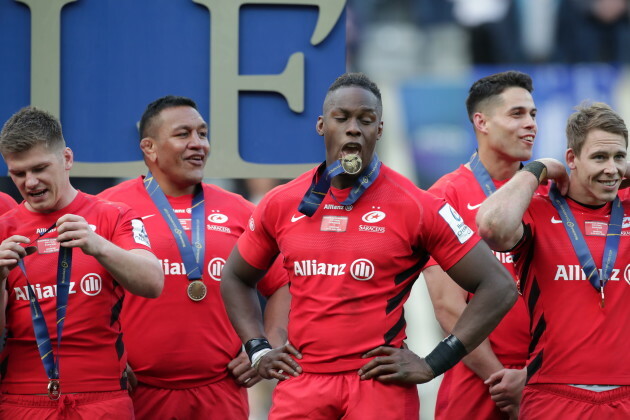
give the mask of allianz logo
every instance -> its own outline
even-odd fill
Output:
[[[187,273],[183,262],[175,261],[174,262],[167,259],[159,260],[159,261],[165,275],[186,275]],[[222,271],[226,261],[223,258],[217,257],[210,260],[207,265],[207,272],[210,278],[216,281],[221,281],[221,277]]]
[[[102,279],[99,274],[93,273],[89,273],[83,277],[79,283],[79,290],[87,296],[95,296],[101,293],[102,287]],[[45,299],[57,297],[57,285],[51,285],[43,286],[40,284],[31,285],[34,293],[38,301]],[[14,292],[16,297],[16,301],[22,300],[29,301],[28,286],[24,286],[22,287],[15,287]],[[77,293],[76,282],[70,282],[69,293],[71,295]]]
[[[324,207],[325,210],[343,210],[350,211],[354,208],[353,207],[352,205],[341,205],[325,204]]]
[[[514,263],[513,258],[513,254],[506,252],[507,253],[502,252],[492,251],[492,252],[499,261],[504,264],[512,264]]]
[[[370,260],[364,259],[358,259],[352,262],[349,266],[346,263],[336,264],[320,262],[314,259],[312,260],[306,260],[294,261],[294,276],[313,276],[317,275],[334,276],[343,276],[349,273],[355,280],[362,281],[370,280],[375,275],[375,269],[373,264]]]
[[[578,264],[574,265],[557,265],[557,269],[553,280],[582,281],[588,280],[588,276],[584,272],[582,267]],[[613,268],[608,280],[615,281],[621,280],[621,275],[628,284],[630,284],[630,264],[628,264],[622,273],[621,269]],[[602,269],[598,269],[600,277],[602,276]]]

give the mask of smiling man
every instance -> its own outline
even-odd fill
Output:
[[[133,297],[127,300],[121,315],[129,357],[129,365],[139,381],[132,394],[137,419],[173,418],[189,419],[206,417],[219,420],[248,420],[247,388],[261,380],[242,351],[240,341],[228,319],[220,295],[221,272],[224,263],[238,238],[245,229],[254,206],[240,196],[203,182],[204,169],[210,150],[207,124],[190,98],[169,95],[158,99],[148,105],[140,121],[140,145],[149,174],[122,183],[101,193],[101,197],[126,203],[141,213],[155,253],[160,260],[165,276],[165,289],[160,298],[153,300]],[[273,341],[279,345],[286,340],[286,310],[274,311],[277,307],[289,309],[289,298],[286,273],[278,263],[260,285],[261,292],[269,297],[267,325],[274,332]]]
[[[532,95],[533,85],[529,75],[514,70],[490,75],[478,80],[471,86],[466,103],[469,118],[473,126],[478,145],[478,149],[469,162],[439,179],[428,191],[446,199],[462,216],[467,223],[474,226],[477,211],[486,197],[509,180],[522,166],[521,162],[531,159],[534,141],[537,131],[536,115],[537,111]],[[522,389],[525,383],[507,375],[502,385],[510,387],[511,398],[493,402],[487,385],[483,383],[492,374],[506,367],[516,369],[525,367],[529,343],[528,318],[524,301],[520,297],[514,306],[489,337],[460,363],[445,374],[438,393],[435,415],[436,420],[446,420],[461,418],[485,420],[517,419]],[[448,277],[444,271],[432,258],[423,272],[437,319],[446,334],[450,332],[465,308],[471,296]],[[495,254],[517,282],[512,254],[507,252]],[[544,186],[538,191],[544,193]]]
[[[630,262],[630,224],[625,222],[630,215],[630,201],[616,196],[622,180],[630,175],[626,155],[628,144],[628,131],[624,122],[610,107],[600,102],[581,107],[568,120],[566,161],[571,173],[568,177],[564,165],[554,159],[541,159],[529,163],[507,183],[485,201],[476,216],[480,234],[494,250],[512,250],[524,297],[529,309],[531,338],[527,368],[527,381],[521,405],[520,419],[555,419],[559,418],[630,419],[630,358],[626,325],[629,318],[630,287],[628,283],[627,268]],[[533,194],[540,183],[547,180],[555,180],[557,184],[550,188],[548,197]],[[515,373],[507,369],[491,375],[489,382],[500,381],[503,376]],[[502,398],[503,385],[497,385],[490,388],[497,397]]]
[[[225,266],[221,290],[229,316],[261,376],[280,380],[273,397],[270,419],[418,419],[419,403],[416,384],[428,381],[447,370],[482,341],[514,303],[517,293],[509,274],[449,204],[419,189],[410,181],[380,162],[374,149],[383,131],[381,94],[378,87],[363,74],[351,73],[340,76],[329,88],[315,129],[324,139],[327,159],[320,166],[271,191],[260,203]],[[430,252],[460,286],[475,294],[452,334],[424,359],[407,350],[403,306],[416,279],[429,257]],[[289,344],[272,349],[264,336],[254,286],[274,256],[282,253],[290,280],[292,300],[289,322]]]
[[[28,106],[15,114],[5,123],[0,136],[0,152],[5,160],[11,177],[25,201],[0,217],[0,330],[6,325],[8,336],[2,355],[2,380],[0,400],[0,418],[102,418],[133,419],[133,407],[127,391],[126,356],[119,316],[126,292],[153,298],[159,295],[163,286],[163,275],[157,258],[152,254],[142,222],[128,206],[110,203],[76,190],[70,183],[69,173],[73,163],[73,152],[65,144],[59,121],[48,113]]]

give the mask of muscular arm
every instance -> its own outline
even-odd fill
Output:
[[[221,292],[228,316],[238,335],[244,343],[251,339],[265,336],[262,313],[255,286],[257,282],[261,279],[265,272],[252,266],[243,259],[236,245],[233,249],[222,271]]]
[[[434,308],[435,315],[443,331],[447,334],[451,333],[455,324],[467,306],[467,292],[460,287],[443,271],[439,265],[434,265],[426,269],[423,273]],[[503,366],[494,353],[491,347],[488,339],[486,339],[474,350],[463,359],[464,364],[483,380],[485,380],[493,373],[503,369]]]
[[[468,353],[479,345],[497,325],[501,319],[515,303],[518,295],[515,284],[509,273],[491,252],[484,242],[480,241],[458,262],[448,271],[448,275],[465,290],[475,294],[452,329],[452,334],[460,340]],[[425,383],[435,376],[433,371],[426,361],[405,348],[399,349],[381,346],[364,354],[364,358],[375,357],[358,370],[362,380],[375,379],[381,382],[412,383]]]
[[[273,347],[278,347],[284,345],[287,340],[287,333],[288,319],[291,301],[291,297],[288,284],[283,286],[273,293],[267,301],[264,316],[264,327],[267,338]]]
[[[462,343],[469,352],[481,344],[515,303],[518,295],[514,281],[509,273],[492,253],[485,242],[481,241],[457,263],[446,272],[461,287],[474,295],[453,327],[452,332]]]
[[[221,293],[230,320],[241,340],[245,343],[251,339],[265,337],[265,331],[263,326],[261,310],[256,291],[255,286],[265,272],[252,266],[243,259],[236,244],[222,271]],[[266,379],[273,378],[284,380],[288,379],[287,375],[298,376],[301,372],[301,368],[291,356],[301,359],[301,355],[290,343],[276,348],[262,357],[257,372]],[[274,339],[272,336],[272,340],[281,340],[280,336]],[[287,308],[279,310],[278,315]],[[280,306],[287,305],[285,300]]]
[[[83,217],[70,214],[66,214],[57,221],[58,237],[61,246],[81,248],[85,254],[93,256],[114,278],[120,285],[130,292],[140,296],[153,298],[159,296],[163,288],[164,276],[158,260],[151,252],[143,249],[126,250],[121,248],[94,232]]]
[[[533,195],[539,184],[539,180],[531,172],[519,171],[503,186],[485,200],[478,211],[476,219],[479,234],[493,250],[504,251],[513,248],[523,236],[522,218],[530,203]],[[568,189],[568,177],[565,167],[558,161],[554,159],[540,159],[539,161],[544,163],[547,168],[546,178],[556,180],[561,193],[565,194]]]

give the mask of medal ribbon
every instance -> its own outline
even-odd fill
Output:
[[[34,290],[28,279],[23,259],[18,262],[18,266],[24,275],[26,280],[32,318],[33,327],[38,348],[42,362],[44,368],[49,380],[59,380],[59,364],[60,346],[66,314],[69,292],[72,258],[72,248],[60,247],[57,268],[57,286],[56,309],[57,339],[57,358],[54,357],[52,346],[49,333],[45,319]],[[44,232],[40,234],[36,240],[52,230],[56,224],[54,224]]]
[[[298,211],[310,217],[314,214],[328,192],[331,185],[332,178],[344,172],[341,162],[339,159],[326,168],[324,162],[320,165],[313,177],[311,185],[304,196],[298,207]],[[354,204],[365,191],[375,180],[380,172],[381,163],[376,154],[374,154],[373,158],[368,166],[356,180],[349,195],[343,202],[339,203],[344,206]],[[319,175],[319,182],[316,181]]]
[[[176,241],[189,281],[197,280],[202,278],[204,253],[205,249],[205,232],[204,228],[205,220],[205,212],[203,188],[199,184],[192,201],[192,244],[181,225],[165,195],[159,185],[149,171],[144,180],[145,187],[150,197],[162,215],[173,235]]]
[[[612,209],[608,226],[602,265],[601,277],[580,229],[564,197],[563,198],[554,183],[550,189],[549,194],[552,203],[560,215],[567,233],[584,272],[592,286],[598,291],[602,290],[608,280],[611,273],[617,256],[621,233],[624,212],[618,195],[612,203]]]
[[[475,151],[471,157],[469,163],[471,169],[476,179],[483,191],[486,197],[489,196],[497,190],[493,182],[491,177],[482,163],[479,158],[478,151]]]

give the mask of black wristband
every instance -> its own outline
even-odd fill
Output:
[[[451,334],[437,345],[433,351],[425,357],[425,360],[434,373],[434,377],[437,377],[458,363],[467,353],[467,352],[464,346],[458,338]]]
[[[272,349],[272,347],[266,338],[262,337],[263,338],[256,338],[248,340],[244,345],[245,350],[251,362],[253,355],[257,352],[263,349],[267,348]]]
[[[545,164],[539,161],[534,161],[527,163],[524,167],[519,170],[522,171],[527,171],[535,175],[537,179],[539,184],[543,181],[546,176],[547,172],[547,168]]]

